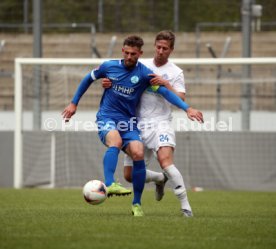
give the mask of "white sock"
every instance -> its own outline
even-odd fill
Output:
[[[186,209],[191,211],[191,207],[189,203],[183,178],[181,174],[177,168],[172,164],[164,169],[164,172],[168,178],[168,179],[172,185],[173,190],[175,195],[176,195],[179,200],[181,204],[181,209]]]
[[[152,171],[147,169],[146,172],[146,180],[147,184],[149,182],[153,182],[157,183],[162,181],[164,180],[164,176],[163,173],[159,172]]]

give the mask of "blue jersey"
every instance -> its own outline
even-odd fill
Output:
[[[87,74],[82,80],[71,102],[76,105],[78,105],[79,101],[94,80],[107,77],[112,81],[112,88],[107,89],[106,88],[102,97],[99,110],[97,114],[97,120],[103,120],[110,119],[116,122],[123,121],[129,121],[132,117],[136,117],[136,108],[140,100],[142,94],[147,87],[150,86],[150,82],[152,71],[142,64],[139,61],[134,68],[130,69],[125,67],[122,60],[112,60],[103,63],[99,68],[92,70],[92,72]],[[184,110],[186,110],[190,107],[175,94],[163,86],[151,86],[152,90],[162,95],[169,102]]]
[[[112,87],[108,89],[105,89],[101,100],[99,110],[97,114],[97,118],[104,117],[108,117],[118,121],[124,120],[128,120],[132,117],[136,116],[136,108],[140,100],[142,94],[146,88],[150,85],[150,81],[151,77],[148,75],[153,73],[151,70],[139,62],[138,61],[134,68],[130,69],[126,68],[122,60],[109,60],[100,65],[97,69],[92,70],[91,75],[92,79],[95,80],[101,78],[109,78],[112,82]]]

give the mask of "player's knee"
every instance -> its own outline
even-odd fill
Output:
[[[133,150],[131,157],[132,155],[132,160],[135,161],[139,161],[144,159],[144,154],[143,150],[135,150],[134,152]]]
[[[160,152],[158,155],[158,161],[161,166],[164,166],[172,164],[172,158],[168,155],[162,155]]]
[[[144,159],[144,147],[142,142],[138,141],[132,141],[132,142],[128,144],[127,150],[126,150],[127,152],[130,156],[133,161],[139,161]]]
[[[115,139],[117,140],[110,141],[108,145],[110,147],[114,147],[121,148],[122,146],[122,140],[120,139]]]
[[[173,148],[171,147],[162,147],[158,149],[157,155],[158,161],[162,168],[163,168],[172,164],[173,164]]]

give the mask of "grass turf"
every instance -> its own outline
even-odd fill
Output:
[[[140,249],[185,248],[236,249],[240,248],[247,249],[268,249],[276,248],[276,193],[272,192],[209,191],[197,192],[189,192],[189,196],[195,217],[190,219],[185,218],[180,215],[180,206],[172,192],[166,189],[166,194],[161,202],[155,202],[153,190],[145,190],[143,197],[143,207],[146,217],[132,217],[130,210],[132,197],[113,197],[106,200],[103,204],[96,206],[91,206],[84,201],[80,190],[55,189],[51,190],[41,189],[25,189],[21,190],[5,189],[0,189],[0,249],[6,249],[59,248],[102,249],[106,248],[111,249]]]

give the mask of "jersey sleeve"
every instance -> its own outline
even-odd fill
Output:
[[[106,76],[106,69],[108,65],[108,61],[103,63],[98,67],[96,68],[91,71],[91,77],[93,80],[93,81],[101,78],[105,78]]]
[[[168,101],[172,104],[176,106],[185,111],[189,108],[189,105],[185,102],[178,96],[173,92],[169,90],[165,87],[163,86],[161,86],[157,88],[156,92],[160,94]]]
[[[145,80],[148,84],[150,86],[151,86],[150,84],[150,80],[154,77],[153,76],[149,76],[150,74],[154,74],[154,72],[146,66],[145,65],[141,63],[143,66],[144,70]]]
[[[104,62],[98,67],[94,69],[84,77],[80,83],[76,92],[75,93],[71,102],[75,104],[77,106],[80,100],[83,95],[87,90],[92,83],[94,81],[100,78],[104,78],[106,74],[106,69],[108,62]]]
[[[92,84],[93,80],[90,73],[88,73],[81,81],[75,93],[71,102],[72,103],[76,105],[78,105],[79,101],[84,93],[85,93],[91,84]]]

